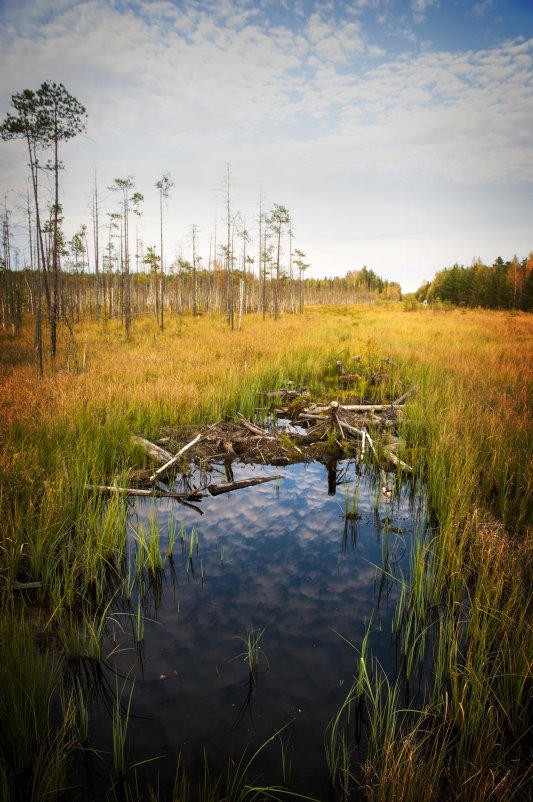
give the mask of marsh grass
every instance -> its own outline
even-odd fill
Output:
[[[344,516],[346,520],[357,520],[361,517],[359,511],[359,506],[360,486],[358,478],[355,478],[352,488],[347,484],[344,485]]]
[[[248,665],[249,675],[252,685],[256,684],[261,662],[267,663],[264,670],[268,670],[268,659],[261,646],[260,642],[265,631],[266,627],[262,629],[250,627],[245,636],[234,636],[244,644],[245,650],[234,658],[237,659],[242,658]]]
[[[9,611],[4,608],[0,620],[0,640],[2,647],[2,658],[0,662],[0,683],[3,690],[0,696],[0,744],[2,751],[2,770],[0,784],[6,800],[44,799],[57,793],[66,783],[69,753],[72,747],[70,732],[72,725],[72,707],[66,709],[62,724],[56,728],[51,728],[50,721],[53,698],[60,674],[60,665],[47,649],[36,653],[33,633],[20,616],[20,611],[14,610]]]
[[[113,703],[112,718],[113,761],[114,765],[115,777],[118,782],[123,782],[125,778],[128,766],[127,761],[126,741],[133,694],[135,682],[132,682],[130,691],[127,698],[125,706],[122,700],[125,688],[125,683],[119,691],[117,679],[116,695]]]
[[[416,710],[400,713],[400,692],[368,657],[364,682],[359,669],[350,709],[364,697],[369,725],[368,756],[361,775],[353,765],[349,742],[330,749],[331,777],[359,778],[369,799],[521,799],[528,779],[527,739],[531,734],[531,599],[532,559],[531,524],[532,440],[531,413],[533,348],[531,316],[500,313],[427,311],[407,314],[391,307],[364,309],[313,308],[302,316],[263,321],[249,315],[240,332],[229,333],[221,317],[170,319],[163,334],[150,318],[136,320],[128,343],[118,322],[80,324],[75,335],[87,343],[87,370],[74,374],[59,363],[39,382],[34,366],[22,359],[0,366],[2,421],[0,425],[0,509],[1,677],[11,692],[1,696],[0,789],[15,788],[5,768],[13,759],[14,777],[38,799],[54,799],[64,785],[71,740],[67,714],[64,728],[53,729],[49,710],[61,684],[63,658],[45,646],[63,640],[65,654],[99,654],[97,641],[106,637],[102,613],[117,586],[130,596],[146,571],[154,599],[162,590],[156,579],[163,563],[158,531],[137,545],[135,570],[128,554],[127,505],[123,497],[103,498],[91,486],[114,481],[126,487],[129,467],[146,460],[131,440],[132,432],[156,439],[163,425],[210,423],[238,412],[252,418],[261,391],[279,388],[291,380],[317,394],[327,388],[342,401],[348,395],[333,375],[335,360],[361,355],[361,378],[349,392],[381,401],[397,396],[414,383],[420,388],[401,415],[402,458],[414,468],[413,487],[423,484],[435,532],[415,536],[408,582],[404,582],[395,619],[405,678],[430,677]],[[15,581],[41,582],[32,601],[15,603]],[[26,326],[17,353],[31,355],[31,330]],[[35,602],[49,623],[45,633],[31,619]],[[187,565],[191,564],[196,542],[190,535]],[[36,638],[46,645],[34,655]],[[186,557],[185,532],[179,534]],[[371,381],[381,371],[384,381]]]

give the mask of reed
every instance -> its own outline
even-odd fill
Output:
[[[344,485],[344,516],[346,520],[357,520],[360,518],[359,509],[359,502],[360,490],[359,479],[355,478],[351,491],[349,485]]]
[[[124,782],[128,768],[126,747],[127,735],[130,713],[135,681],[132,682],[130,691],[128,695],[126,704],[124,705],[122,700],[125,688],[126,682],[124,682],[122,689],[119,690],[117,681],[116,692],[113,704],[112,715],[112,727],[113,759],[115,778],[120,784]]]
[[[242,641],[245,647],[245,651],[237,655],[235,659],[242,658],[248,665],[250,679],[254,685],[257,680],[260,663],[262,657],[266,662],[268,668],[268,660],[261,648],[260,642],[264,633],[266,628],[261,629],[250,627],[245,636],[236,636],[238,640]]]
[[[0,663],[0,684],[4,691],[0,694],[1,750],[1,759],[0,787],[5,794],[2,798],[16,802],[20,800],[53,798],[66,783],[68,756],[71,746],[70,731],[72,723],[70,714],[66,715],[62,725],[55,729],[50,726],[50,717],[55,688],[60,674],[60,666],[47,649],[36,654],[32,629],[16,609],[9,610],[4,607],[0,616],[0,641],[2,645],[2,657]]]

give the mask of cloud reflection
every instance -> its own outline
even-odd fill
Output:
[[[202,501],[205,514],[201,520],[186,508],[171,506],[165,499],[155,507],[163,531],[171,519],[198,531],[198,553],[194,552],[196,579],[186,572],[188,549],[182,555],[178,541],[174,550],[177,584],[168,583],[155,623],[145,624],[144,675],[138,678],[133,713],[144,718],[134,725],[134,751],[143,756],[143,748],[173,756],[181,748],[192,756],[206,747],[221,759],[227,754],[238,755],[248,741],[263,740],[292,719],[297,753],[307,766],[323,764],[323,730],[344,696],[355,672],[358,655],[343,638],[359,647],[371,617],[375,631],[370,643],[384,666],[392,670],[395,661],[390,636],[391,611],[383,606],[376,612],[382,537],[375,524],[384,520],[403,534],[389,533],[390,540],[408,541],[415,524],[410,517],[407,492],[394,509],[389,501],[381,498],[377,517],[374,510],[376,491],[368,473],[359,477],[359,519],[357,545],[344,548],[344,496],[342,488],[335,497],[328,496],[327,473],[321,464],[286,467],[279,485],[266,484]],[[239,720],[239,712],[247,699],[249,674],[241,640],[252,627],[266,628],[260,641],[263,657],[249,706]],[[136,505],[139,519],[150,518],[152,503]],[[124,674],[131,669],[131,656],[121,657]],[[250,474],[250,468],[235,467],[236,479]],[[349,474],[350,482],[355,480],[353,464]],[[204,572],[204,582],[199,579],[200,563]],[[401,569],[408,572],[404,553]],[[392,600],[399,591],[392,587]],[[306,756],[299,751],[304,743]]]

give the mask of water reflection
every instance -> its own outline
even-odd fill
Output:
[[[172,784],[178,752],[192,770],[206,750],[213,772],[223,772],[228,754],[238,758],[248,745],[257,745],[289,723],[294,790],[319,795],[325,775],[324,730],[352,682],[358,655],[345,641],[360,645],[371,618],[370,647],[386,670],[395,671],[395,649],[390,633],[393,607],[399,593],[398,577],[407,575],[409,543],[416,526],[424,526],[424,508],[413,509],[413,495],[408,485],[396,487],[392,477],[377,474],[348,461],[324,465],[313,463],[279,468],[280,480],[201,501],[202,515],[167,498],[155,501],[137,500],[129,522],[133,532],[140,523],[146,530],[158,523],[163,555],[169,550],[169,529],[182,532],[164,569],[145,575],[143,644],[135,651],[133,637],[113,657],[113,670],[136,681],[130,720],[129,763],[159,756],[166,758],[141,770],[152,776],[158,772],[160,792]],[[261,647],[265,660],[253,681],[245,660],[236,658],[242,650],[242,638],[252,629],[262,630]],[[93,709],[92,740],[101,749],[108,738],[109,722],[103,708]],[[272,468],[232,465],[233,479],[272,474]],[[262,759],[268,781],[277,781],[280,762],[279,750]],[[198,486],[198,477],[192,476],[187,483]],[[394,491],[388,496],[383,491],[384,483]],[[197,533],[191,550],[191,528]],[[135,591],[130,604],[137,609]]]

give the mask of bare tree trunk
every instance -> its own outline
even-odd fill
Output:
[[[99,263],[99,233],[98,229],[99,225],[98,210],[98,192],[97,188],[96,171],[95,173],[93,209],[93,235],[94,245],[95,267],[95,314],[97,322],[100,316],[100,286]]]

